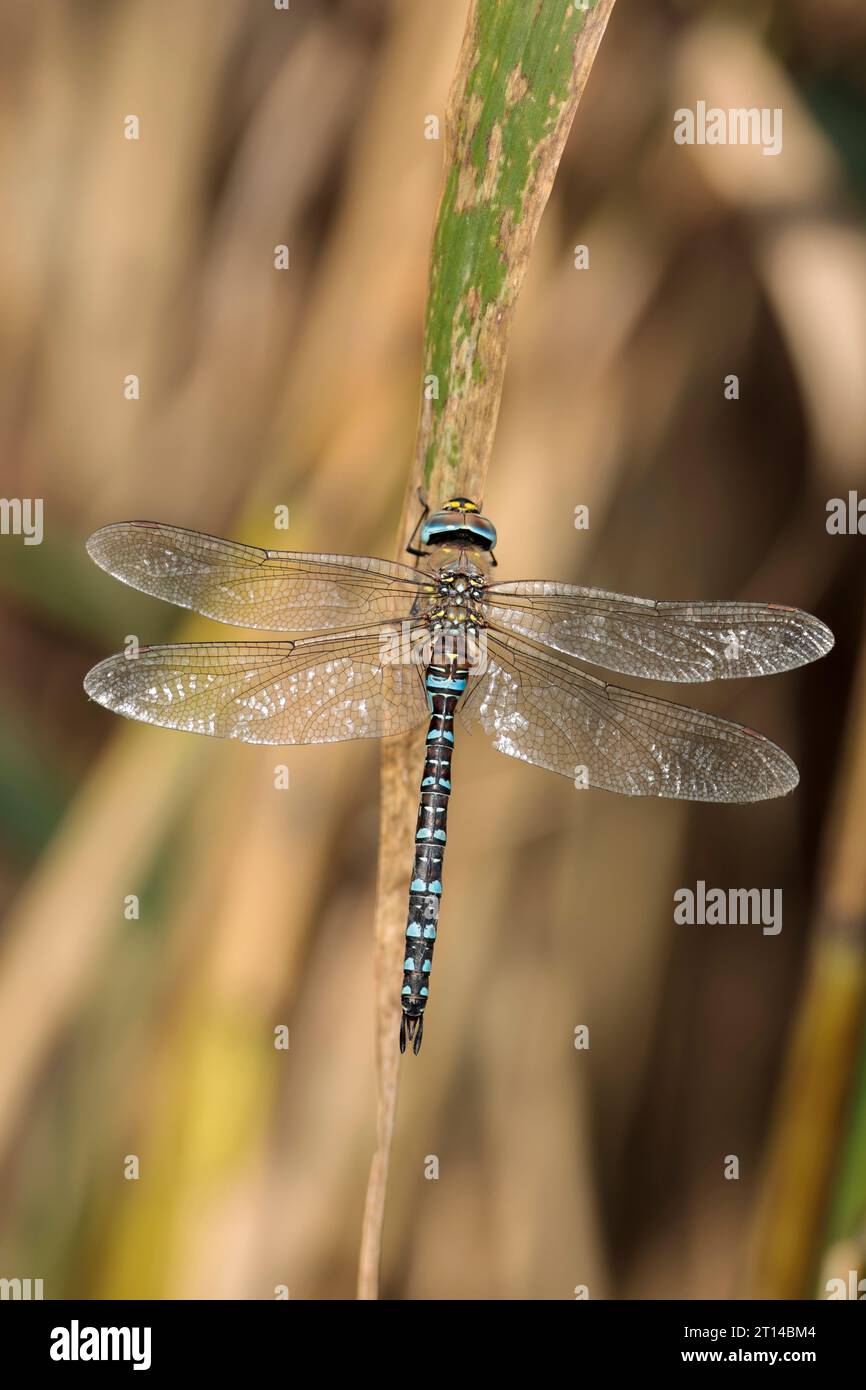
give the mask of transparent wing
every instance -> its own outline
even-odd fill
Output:
[[[212,643],[175,644],[140,648],[138,656],[113,655],[96,666],[85,677],[85,690],[95,701],[123,716],[164,727],[261,744],[309,744],[386,736],[410,730],[429,716],[417,665],[393,664],[384,659],[380,632],[353,635],[310,638],[296,642]]]
[[[769,674],[789,670],[821,657],[833,647],[833,633],[815,617],[799,610],[772,604],[724,602],[681,603],[661,602],[544,581],[494,583],[488,587],[489,621],[564,653],[621,674],[668,681],[693,682]]]
[[[87,543],[88,553],[101,568],[136,589],[223,622],[249,628],[277,631],[304,631],[351,627],[374,620],[406,616],[426,579],[410,567],[373,558],[322,554],[307,554],[267,550],[164,524],[140,521],[109,525],[92,534]]]
[[[792,790],[799,780],[796,766],[780,748],[751,729],[683,706],[607,684],[514,638],[488,633],[488,666],[468,691],[460,708],[465,723],[491,735],[498,751],[572,778],[585,777],[585,784],[618,793],[715,802],[748,802],[779,796]]]

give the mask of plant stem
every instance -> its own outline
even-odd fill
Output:
[[[408,483],[398,546],[400,559],[418,515],[416,490],[420,483],[433,506],[454,494],[482,499],[493,444],[514,310],[538,227],[576,110],[615,0],[589,0],[585,6],[568,0],[473,0],[447,108],[444,182],[433,240],[424,339],[424,382],[414,464]],[[358,1297],[377,1298],[389,1159],[398,1091],[399,983],[409,860],[423,738],[422,733],[388,741],[382,755],[380,842],[376,921],[377,1054],[379,1082],[376,1148],[367,1191],[359,1264]]]

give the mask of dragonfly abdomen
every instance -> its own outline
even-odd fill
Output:
[[[452,663],[428,665],[425,675],[425,683],[431,714],[426,741],[425,762],[421,784],[405,944],[400,1047],[404,1052],[407,1039],[412,1040],[415,1054],[420,1050],[423,1027],[423,1015],[429,995],[430,972],[436,936],[442,885],[442,869],[447,830],[447,811],[451,788],[451,763],[454,739],[454,714],[458,700],[465,690],[468,677],[466,667]]]

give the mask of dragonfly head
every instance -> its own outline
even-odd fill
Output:
[[[493,524],[480,513],[478,504],[468,498],[456,497],[446,502],[440,510],[429,515],[421,527],[420,538],[422,545],[434,546],[441,545],[453,547],[475,547],[490,553],[496,545],[497,535]]]

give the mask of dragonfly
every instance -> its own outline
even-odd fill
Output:
[[[369,557],[265,549],[162,523],[135,521],[104,526],[87,540],[89,555],[106,572],[138,590],[223,623],[273,633],[311,633],[300,638],[139,646],[101,661],[85,676],[85,690],[97,703],[123,716],[161,727],[255,744],[296,745],[404,735],[427,722],[405,937],[399,1047],[420,1050],[441,901],[456,718],[485,734],[500,753],[572,779],[576,786],[624,794],[718,803],[749,803],[788,794],[798,783],[798,768],[783,750],[752,728],[601,679],[581,669],[581,662],[629,677],[692,683],[789,671],[827,654],[835,640],[829,628],[809,613],[773,603],[657,601],[553,581],[501,581],[493,577],[497,530],[472,499],[454,496],[433,512],[425,503],[408,548],[418,566]]]

